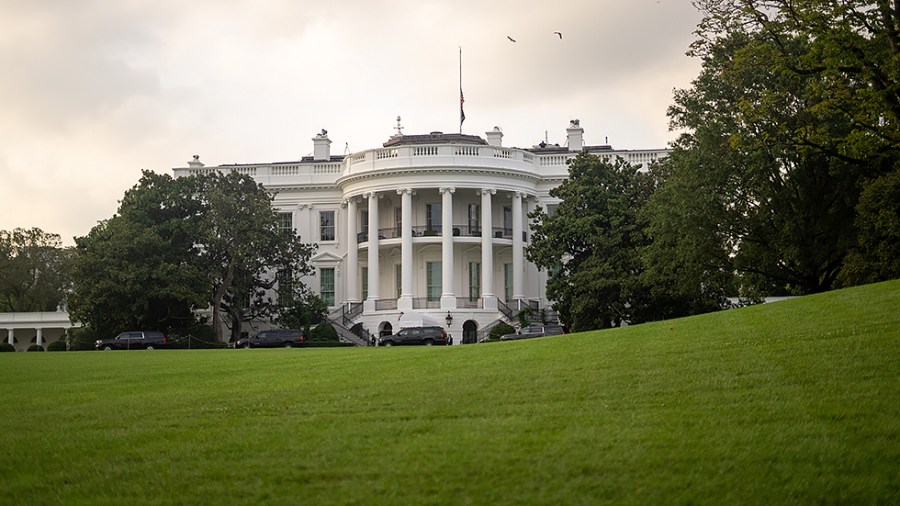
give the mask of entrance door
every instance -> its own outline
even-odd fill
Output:
[[[477,323],[471,320],[467,320],[463,325],[463,329],[462,344],[473,344],[477,342]]]

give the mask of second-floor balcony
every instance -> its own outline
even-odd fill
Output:
[[[440,224],[435,226],[413,226],[411,231],[413,238],[430,237],[440,240],[443,235],[443,228]],[[483,227],[479,226],[461,225],[454,225],[452,228],[452,237],[458,237],[481,238]],[[379,240],[399,239],[402,238],[402,227],[391,227],[378,229]],[[513,231],[512,228],[500,227],[492,227],[491,233],[491,237],[495,239],[505,239],[512,240]],[[368,242],[369,238],[368,230],[357,233],[357,243],[360,244]],[[523,231],[522,236],[523,241],[527,241],[527,232]]]

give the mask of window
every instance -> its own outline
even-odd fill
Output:
[[[319,294],[321,299],[325,302],[327,306],[331,307],[335,305],[335,268],[320,268],[320,287]]]
[[[512,207],[504,206],[503,209],[503,235],[506,236],[511,235],[512,229]]]
[[[546,207],[546,212],[549,217],[553,217],[555,214],[559,204],[547,204]]]
[[[320,217],[320,241],[335,241],[335,211],[331,210],[332,211],[322,211],[319,213]]]
[[[396,292],[398,300],[402,294],[402,268],[401,264],[395,264],[395,276]]]
[[[369,281],[368,276],[368,267],[362,267],[362,299],[365,300],[368,298],[368,285]]]
[[[440,300],[442,289],[442,266],[441,262],[426,262],[426,289],[427,301],[432,302]]]
[[[507,302],[512,299],[512,292],[513,288],[512,284],[513,272],[513,265],[507,262],[504,266],[504,297]]]
[[[292,303],[293,299],[293,280],[292,271],[289,269],[285,269],[278,272],[277,276],[278,290],[277,288],[278,298],[278,305],[282,307],[286,307]]]
[[[475,302],[481,295],[481,264],[478,262],[469,262],[469,301]]]
[[[480,204],[468,204],[468,221],[469,233],[474,235],[476,234],[480,234],[480,219],[481,215]]]
[[[293,213],[289,212],[279,212],[278,215],[278,232],[284,235],[288,235],[293,233]]]
[[[368,241],[368,227],[369,215],[368,210],[360,211],[360,218],[358,226],[359,226],[360,230],[358,233],[358,242],[364,242]]]
[[[442,206],[440,203],[426,203],[426,230],[430,230],[436,232],[441,232]]]
[[[402,237],[402,208],[398,208],[394,208],[395,235],[395,237]]]

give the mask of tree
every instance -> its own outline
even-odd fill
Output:
[[[125,194],[117,214],[93,228],[88,236],[76,239],[77,253],[73,271],[74,287],[70,305],[73,316],[97,330],[112,333],[128,328],[150,328],[168,331],[188,331],[198,322],[196,310],[211,307],[216,337],[224,341],[219,324],[224,320],[232,329],[233,336],[239,335],[242,323],[255,318],[273,318],[278,307],[274,291],[278,285],[278,273],[290,272],[291,290],[304,290],[299,278],[312,272],[307,262],[315,246],[302,243],[296,235],[278,230],[277,216],[271,208],[271,196],[251,178],[234,173],[177,178],[145,172],[139,183]]]
[[[319,296],[315,294],[304,285],[299,285],[292,279],[290,284],[284,283],[284,276],[279,281],[279,306],[275,322],[285,328],[306,329],[313,325],[321,324],[326,321],[327,305]]]
[[[292,231],[280,230],[276,211],[271,206],[272,196],[248,176],[233,172],[222,174],[217,172],[200,179],[201,189],[197,196],[205,210],[200,234],[196,239],[202,245],[201,256],[203,262],[211,269],[213,322],[220,322],[222,310],[227,314],[233,341],[239,337],[242,323],[257,318],[271,318],[277,316],[279,305],[272,292],[277,287],[279,276],[293,287],[281,292],[288,294],[302,293],[303,285],[299,278],[310,275],[315,271],[308,261],[317,246],[306,244]],[[218,325],[216,323],[217,337],[223,341]]]
[[[843,148],[844,154],[866,161],[883,149],[894,150],[900,143],[900,5],[894,0],[695,0],[695,5],[706,15],[697,32],[698,39],[693,46],[694,54],[702,57],[723,38],[738,33],[755,34],[780,56],[769,63],[797,75],[812,77],[828,99],[828,108],[845,116],[852,123],[852,133],[836,144]],[[793,46],[797,38],[806,41],[806,50],[798,53]],[[813,141],[810,147],[819,147]]]
[[[125,193],[117,214],[94,227],[87,236],[76,238],[76,254],[73,261],[72,278],[73,290],[69,300],[71,317],[89,326],[97,333],[107,336],[128,329],[158,329],[168,332],[188,329],[196,323],[195,310],[207,306],[208,274],[199,259],[199,248],[194,238],[199,234],[201,210],[193,198],[197,190],[196,181],[190,178],[176,179],[146,171],[137,185]]]
[[[862,186],[892,171],[899,157],[890,127],[884,128],[886,115],[874,112],[890,108],[857,71],[837,64],[818,65],[814,60],[840,52],[814,33],[802,31],[807,25],[789,20],[793,15],[778,8],[808,8],[821,2],[768,2],[755,13],[749,12],[760,3],[737,1],[700,2],[708,11],[691,54],[703,58],[703,71],[688,90],[678,90],[669,113],[674,128],[685,130],[665,164],[668,177],[650,201],[651,230],[655,243],[647,255],[651,271],[667,273],[680,272],[682,286],[726,287],[728,273],[738,273],[745,294],[812,293],[834,288],[849,251],[857,244],[855,210]],[[857,101],[867,101],[868,106],[857,108]]]
[[[25,229],[17,228],[11,231],[0,230],[0,312],[54,311],[63,302],[67,285],[67,271],[70,254],[69,250],[62,248],[60,235],[45,232],[38,228]]]
[[[540,268],[548,270],[547,297],[552,300],[563,321],[576,331],[614,326],[624,322],[639,322],[661,317],[675,307],[670,303],[661,304],[643,278],[642,252],[650,242],[639,214],[653,190],[654,182],[652,177],[619,159],[610,164],[585,151],[570,161],[569,178],[549,193],[561,201],[552,217],[539,209],[529,214],[532,221],[532,240],[526,251],[527,257]]]
[[[788,212],[767,214],[772,223],[748,223],[750,229],[741,232],[764,241],[754,242],[739,234],[730,254],[742,251],[746,261],[734,263],[746,273],[745,281],[756,286],[780,287],[800,293],[819,291],[841,284],[884,279],[894,271],[875,265],[884,252],[897,248],[897,235],[889,231],[900,218],[890,200],[882,202],[877,212],[859,200],[872,200],[889,188],[900,175],[900,5],[896,1],[826,0],[701,0],[694,3],[706,14],[690,54],[704,59],[704,71],[691,90],[679,91],[671,115],[675,127],[688,129],[690,136],[679,141],[672,163],[679,163],[679,149],[716,150],[718,156],[733,155],[740,162],[735,173],[760,175],[752,180],[750,205],[762,204]],[[822,220],[810,216],[825,213]]]
[[[848,256],[841,274],[843,284],[850,285],[900,278],[900,221],[900,170],[894,172],[867,185],[858,205],[859,247],[853,249]]]

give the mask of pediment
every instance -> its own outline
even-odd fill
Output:
[[[314,264],[331,263],[338,263],[342,260],[341,257],[334,254],[330,252],[321,252],[311,258],[310,262]]]

